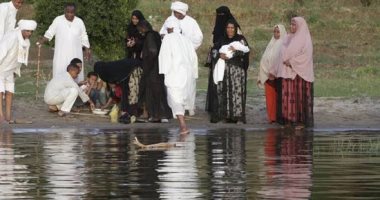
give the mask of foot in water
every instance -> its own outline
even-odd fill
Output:
[[[304,125],[300,124],[295,126],[295,130],[302,130],[306,127]]]
[[[180,129],[180,134],[183,135],[191,133],[190,132],[190,130],[186,128],[182,129]]]

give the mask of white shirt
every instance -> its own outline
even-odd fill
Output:
[[[61,94],[62,91],[69,88],[74,88],[78,90],[79,97],[81,98],[83,102],[87,102],[89,99],[88,95],[84,93],[82,89],[81,89],[68,72],[64,72],[66,73],[63,73],[59,76],[53,77],[53,78],[47,85],[45,91],[44,98],[45,102],[49,102],[49,99],[53,98]]]
[[[70,63],[73,58],[80,58],[83,62],[83,54],[82,47],[90,48],[90,44],[84,23],[81,19],[77,17],[71,22],[66,19],[64,15],[62,15],[55,18],[53,22],[45,33],[44,37],[48,38],[50,41],[55,35],[55,47],[53,63],[53,78],[65,72],[67,67]],[[83,68],[82,70],[78,77],[78,81],[84,81]]]
[[[0,6],[0,41],[4,35],[8,32],[13,30],[15,28],[16,22],[16,18],[17,10],[14,6],[12,2],[8,2],[4,3],[1,3]]]
[[[20,73],[21,63],[18,62],[19,40],[18,38],[22,31],[18,30],[14,30],[12,31],[7,33],[0,41],[0,73],[9,75],[15,73],[20,77]]]
[[[197,49],[201,46],[203,38],[203,35],[201,30],[196,20],[191,17],[186,15],[182,20],[178,20],[181,31],[181,33],[189,39],[190,39],[193,44],[194,48]],[[160,32],[161,35],[166,35],[167,33],[167,28],[165,24],[168,20],[173,20],[169,18],[176,18],[173,16],[169,16],[171,17],[168,17],[161,29]]]

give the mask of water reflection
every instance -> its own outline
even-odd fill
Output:
[[[312,135],[304,132],[288,133],[283,131],[279,132],[273,129],[269,129],[266,135],[264,148],[265,158],[263,167],[259,170],[260,178],[262,185],[258,192],[260,199],[309,199],[311,194],[312,180],[311,181],[312,173]]]
[[[361,133],[342,133],[316,134],[305,132],[289,132],[271,129],[265,132],[258,132],[233,129],[211,130],[204,132],[194,132],[186,137],[180,137],[175,130],[159,129],[142,129],[95,131],[59,130],[30,133],[12,133],[12,130],[0,130],[0,199],[211,199],[350,199],[354,198],[377,199],[380,195],[380,135]],[[150,151],[143,151],[136,148],[132,142],[135,135],[144,144],[158,143],[167,141],[180,143],[180,147]]]
[[[50,191],[46,194],[46,198],[53,199],[77,198],[82,196],[87,193],[84,181],[86,175],[84,172],[84,159],[82,155],[82,151],[79,140],[74,136],[75,130],[63,130],[61,131],[50,135],[44,139],[44,158],[46,169],[44,173],[48,180],[47,189]]]
[[[20,164],[17,163],[17,159],[23,158],[27,155],[17,153],[14,148],[13,137],[11,129],[0,129],[0,199],[9,199],[32,198],[28,194],[28,182],[30,178],[30,173],[26,165]]]
[[[157,170],[158,174],[158,183],[159,187],[158,191],[160,199],[193,199],[201,197],[202,195],[199,190],[199,184],[197,167],[195,157],[195,139],[194,134],[182,135],[178,136],[178,131],[172,131],[169,136],[169,142],[179,144],[179,147],[174,147],[169,149],[164,152],[164,157],[158,161],[158,166]]]
[[[211,170],[211,195],[212,199],[246,199],[246,186],[245,143],[245,133],[241,130],[227,130],[224,132],[211,132],[210,135],[208,145],[210,159],[209,157],[209,163]]]

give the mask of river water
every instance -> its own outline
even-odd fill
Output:
[[[213,199],[380,199],[380,134],[376,132],[289,132],[282,130],[270,129],[266,131],[256,131],[232,129],[210,130],[193,130],[191,134],[180,137],[176,130],[166,129],[92,130],[61,129],[19,130],[0,130],[0,199]],[[166,142],[175,143],[177,147],[140,150],[132,143],[135,136],[144,144]]]

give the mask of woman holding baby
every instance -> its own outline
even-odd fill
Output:
[[[247,71],[249,64],[249,51],[248,44],[244,36],[238,33],[239,26],[235,20],[231,19],[226,22],[224,34],[214,45],[213,49],[214,51],[213,58],[219,61],[213,65],[213,81],[216,86],[216,99],[213,101],[214,105],[210,105],[213,109],[209,112],[211,116],[211,122],[214,123],[218,122],[237,123],[241,124],[246,122],[245,110],[247,89]]]

